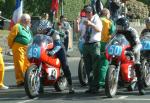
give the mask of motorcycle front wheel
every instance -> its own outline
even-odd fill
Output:
[[[116,66],[114,65],[110,65],[107,72],[105,82],[105,93],[107,97],[111,98],[115,96],[117,91],[118,81],[115,79],[117,79],[116,74]],[[119,76],[118,74],[117,76]]]
[[[28,97],[32,99],[36,97],[38,97],[39,93],[40,83],[40,77],[37,70],[38,70],[38,66],[33,64],[27,69],[27,70],[25,74],[25,81],[24,79],[25,85],[25,91]]]

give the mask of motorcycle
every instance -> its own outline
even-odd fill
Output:
[[[105,84],[105,93],[107,97],[111,98],[115,96],[117,92],[117,88],[120,86],[121,87],[125,87],[129,90],[131,91],[134,90],[137,80],[134,67],[133,68],[135,58],[133,52],[131,52],[129,43],[126,39],[124,35],[120,34],[118,34],[114,36],[106,46],[106,58],[108,59],[109,63],[109,67],[106,75]]]
[[[142,43],[141,56],[141,62],[142,70],[144,77],[144,82],[146,87],[149,87],[150,85],[150,33],[149,32],[145,34],[141,37],[140,36],[141,45]]]
[[[40,92],[43,92],[43,86],[47,86],[51,85],[54,86],[55,90],[58,91],[63,91],[67,86],[67,81],[62,70],[61,69],[61,65],[60,61],[55,55],[53,56],[48,56],[47,54],[47,50],[49,50],[53,49],[53,41],[51,37],[43,34],[36,34],[33,39],[33,41],[31,45],[29,45],[27,53],[27,56],[31,64],[28,68],[25,74],[25,91],[29,98],[34,98],[39,96]]]

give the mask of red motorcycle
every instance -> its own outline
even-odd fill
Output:
[[[40,90],[43,90],[43,86],[46,86],[53,85],[56,91],[61,91],[65,89],[67,85],[67,81],[65,77],[64,78],[64,74],[61,69],[61,64],[59,60],[56,56],[48,56],[47,54],[47,50],[49,50],[53,49],[53,40],[49,36],[41,34],[37,34],[36,36],[35,34],[32,44],[28,47],[27,56],[31,64],[31,65],[27,70],[25,74],[25,91],[29,98],[33,98],[38,96],[40,92]]]
[[[118,86],[122,87],[126,87],[128,90],[132,90],[136,87],[135,86],[137,80],[135,72],[135,71],[134,67],[133,69],[134,59],[135,61],[133,53],[131,52],[129,43],[124,36],[125,35],[119,34],[118,34],[114,36],[107,45],[106,48],[106,58],[108,59],[109,63],[109,67],[106,75],[105,86],[105,92],[107,97],[111,98],[115,96],[117,91]]]

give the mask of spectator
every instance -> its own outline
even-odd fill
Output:
[[[51,28],[52,26],[52,25],[48,19],[49,19],[49,14],[48,13],[44,13],[43,12],[42,17],[40,21],[39,25],[37,29],[37,33],[41,33],[41,28],[45,27],[46,28]]]
[[[83,37],[85,41],[85,43],[83,45],[83,57],[85,65],[86,71],[88,78],[88,85],[89,87],[87,91],[84,92],[87,93],[94,93],[98,92],[99,86],[99,76],[100,60],[100,45],[101,35],[102,27],[102,23],[97,14],[94,14],[93,9],[90,5],[86,5],[84,9],[85,9],[87,20],[85,20],[82,24],[86,26],[81,26],[79,25],[80,21],[80,19],[77,19],[77,23],[76,28],[77,28],[77,32],[80,32],[84,34]]]
[[[7,39],[8,39],[8,44],[11,49],[12,49],[13,55],[14,64],[15,70],[16,79],[16,83],[18,87],[24,85],[24,75],[26,71],[26,70],[30,64],[27,58],[26,54],[28,45],[31,41],[32,40],[32,36],[30,30],[30,25],[31,19],[29,14],[23,14],[21,17],[20,22],[13,26],[12,30],[10,32]]]
[[[0,48],[0,90],[4,89],[8,89],[10,87],[5,86],[3,82],[4,76],[4,63],[2,55],[2,48]]]
[[[111,19],[115,21],[119,18],[120,14],[121,7],[121,3],[120,0],[112,0],[110,3],[110,7]]]
[[[121,3],[121,17],[126,17],[128,10],[125,4],[126,3]]]
[[[4,23],[4,19],[1,17],[2,13],[0,10],[0,29],[3,29]]]
[[[84,38],[83,38],[86,30],[84,29],[81,30],[83,31],[80,31],[79,36],[79,40],[78,44],[79,50],[82,56],[83,50],[83,45],[85,41],[84,42]],[[84,9],[83,9],[82,9],[80,13],[80,17],[77,19],[80,21],[79,24],[79,28],[85,28],[87,27],[84,25],[83,24],[85,20],[87,20],[86,14]],[[76,31],[78,31],[76,27],[75,30]],[[85,8],[87,6],[83,7]]]
[[[70,29],[71,31],[72,29],[69,23],[70,22],[67,22],[66,18],[62,15],[61,17],[60,15],[60,20],[61,28],[64,32],[66,36],[65,35],[64,41],[64,45],[67,53],[68,49],[68,46],[71,41]]]
[[[101,17],[100,17],[102,21],[103,26],[101,38],[101,61],[100,59],[101,63],[100,72],[99,82],[101,87],[104,87],[105,83],[105,78],[107,70],[109,66],[109,63],[105,56],[105,47],[109,40],[110,40],[111,36],[111,35],[115,33],[115,26],[112,20],[110,20],[110,11],[108,9],[104,8],[101,12]]]
[[[101,13],[102,8],[103,10],[103,5],[101,0],[91,0],[91,4],[94,10],[94,12],[98,14],[99,16]]]
[[[66,38],[66,34],[65,33],[62,29],[62,25],[59,21],[57,24],[57,28],[56,28],[59,33],[61,42],[64,44],[64,38]]]
[[[146,28],[142,30],[141,35],[141,36],[145,36],[143,35],[146,34],[148,31],[150,34],[150,17],[149,17],[145,19],[145,22]]]

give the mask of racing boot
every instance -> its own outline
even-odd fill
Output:
[[[145,95],[144,85],[142,73],[140,66],[140,64],[135,64],[135,70],[137,78],[137,83],[140,96],[141,95]]]
[[[71,75],[66,77],[68,84],[69,94],[74,94],[75,92],[72,86],[72,82]]]
[[[43,87],[44,82],[43,78],[40,78],[40,82],[39,93],[42,94],[44,93],[44,85]]]
[[[69,90],[69,94],[74,94],[75,92],[72,86],[73,85],[70,85],[68,86]]]

